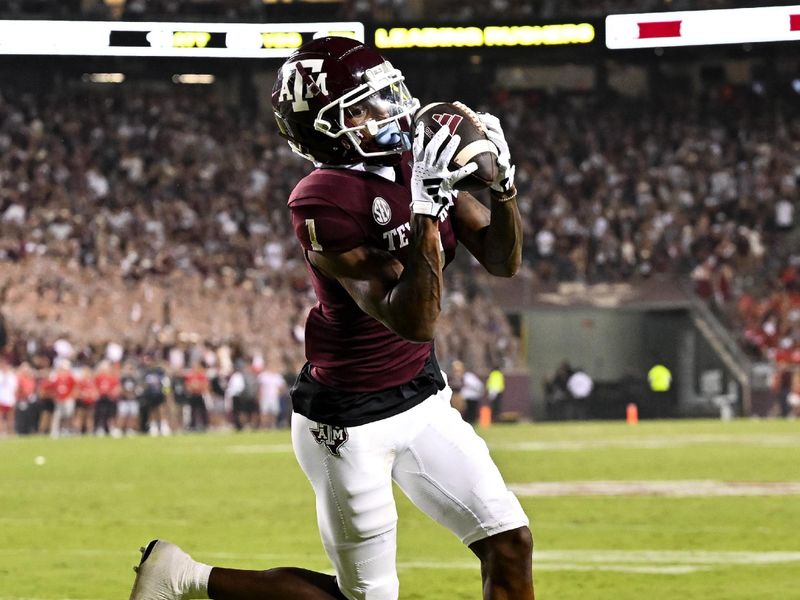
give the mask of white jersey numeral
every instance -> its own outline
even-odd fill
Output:
[[[312,250],[315,251],[321,251],[323,250],[322,246],[318,243],[315,221],[314,219],[306,219],[305,223],[307,227]]]

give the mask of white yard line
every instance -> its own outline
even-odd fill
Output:
[[[509,488],[519,496],[532,497],[565,496],[647,496],[670,497],[706,497],[779,496],[800,495],[800,482],[752,482],[705,480],[643,480],[597,481],[579,481],[538,482],[509,484]]]
[[[534,552],[534,564],[571,562],[582,564],[632,564],[665,565],[663,564],[702,566],[754,565],[793,563],[800,563],[800,551],[715,551],[693,550],[543,550]]]
[[[167,525],[172,526],[185,526],[196,525],[196,522],[185,519],[166,519],[147,517],[137,518],[137,524]],[[41,525],[52,526],[52,517],[34,517],[22,516],[18,517],[0,516],[0,524],[5,523],[42,524]],[[88,523],[97,525],[98,521],[98,517],[87,516],[85,517],[72,516],[66,517],[62,516],[58,518],[60,527],[66,523],[77,523],[81,524]]]
[[[605,439],[581,440],[506,442],[498,442],[488,443],[492,451],[518,452],[559,451],[579,451],[595,449],[633,448],[644,449],[662,449],[721,444],[731,444],[764,447],[800,447],[800,435],[783,434],[746,435],[724,434],[687,434],[687,435],[653,436],[624,439],[613,438]],[[292,453],[292,444],[240,444],[227,447],[224,452],[234,454],[255,454]],[[201,447],[198,451],[205,451],[206,447]]]
[[[752,434],[744,435],[722,434],[689,434],[685,435],[640,437],[625,439],[606,439],[584,440],[505,442],[490,443],[491,450],[504,451],[578,451],[590,449],[633,448],[646,449],[662,449],[686,447],[702,445],[727,444],[746,445],[765,447],[800,447],[800,435],[788,435],[772,434],[756,435]]]
[[[58,597],[37,597],[5,596],[0,596],[0,600],[109,600],[106,598],[84,598],[78,599]]]
[[[291,444],[258,444],[246,445],[242,444],[228,447],[224,450],[228,453],[235,454],[253,454],[276,453],[292,453],[293,449]]]

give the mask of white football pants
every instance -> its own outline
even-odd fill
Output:
[[[320,436],[320,425],[296,413],[292,419],[292,433],[295,455],[315,490],[318,523],[324,547],[335,568],[340,589],[351,600],[397,600],[400,588],[395,563],[397,513],[392,490],[393,479],[413,503],[432,518],[449,529],[467,545],[495,534],[528,525],[528,520],[515,496],[507,488],[483,441],[450,405],[451,391],[449,386],[412,409],[390,418],[336,432]]]

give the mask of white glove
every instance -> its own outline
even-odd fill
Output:
[[[444,148],[439,152],[442,145],[449,134],[448,127],[442,127],[431,139],[426,146],[424,142],[425,123],[419,123],[416,128],[413,145],[414,161],[411,182],[411,213],[439,218],[442,212],[449,209],[458,193],[453,186],[461,179],[474,172],[477,168],[476,163],[470,163],[455,171],[449,171],[449,165],[460,144],[460,136],[454,135]]]
[[[485,128],[487,132],[487,137],[498,149],[498,154],[497,163],[499,168],[497,176],[491,186],[491,189],[497,192],[505,194],[512,189],[514,182],[515,166],[511,164],[509,147],[504,135],[500,122],[498,118],[488,113],[478,113],[478,117]]]

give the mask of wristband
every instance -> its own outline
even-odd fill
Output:
[[[438,204],[426,201],[412,201],[410,206],[412,214],[432,217],[438,219],[441,212],[447,209],[447,205]]]
[[[517,195],[516,187],[512,183],[512,186],[507,190],[502,192],[498,192],[494,190],[491,190],[490,195],[492,200],[502,203],[508,202],[516,199]]]

